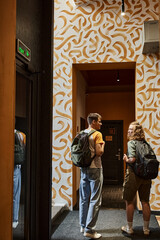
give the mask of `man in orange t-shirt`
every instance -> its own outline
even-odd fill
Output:
[[[92,157],[96,154],[90,166],[86,168],[81,168],[81,174],[80,187],[79,194],[80,192],[79,211],[80,223],[81,229],[80,227],[80,232],[84,233],[84,236],[94,239],[98,239],[102,236],[93,229],[95,229],[99,211],[101,205],[102,197],[103,174],[102,168],[101,157],[104,151],[105,142],[103,140],[102,135],[98,130],[100,130],[102,124],[101,121],[101,116],[97,113],[90,113],[87,118],[88,123],[89,127],[83,131],[88,133],[94,129],[96,130],[89,138],[89,147],[91,151]]]

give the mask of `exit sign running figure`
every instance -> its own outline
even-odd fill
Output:
[[[21,40],[17,39],[17,52],[27,60],[27,61],[31,61],[31,51]]]

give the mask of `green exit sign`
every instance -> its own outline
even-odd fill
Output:
[[[21,40],[17,39],[17,52],[27,60],[27,61],[31,61],[31,51]]]

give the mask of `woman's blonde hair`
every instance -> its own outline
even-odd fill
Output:
[[[145,139],[145,135],[142,125],[140,125],[138,121],[135,121],[129,124],[134,126],[134,131],[133,136],[128,136],[128,139],[131,140],[144,140]]]

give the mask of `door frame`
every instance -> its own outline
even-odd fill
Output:
[[[131,61],[129,62],[116,62],[98,63],[73,63],[72,66],[72,130],[73,128],[72,134],[72,138],[74,138],[76,134],[77,129],[76,122],[77,122],[76,115],[77,94],[77,72],[83,70],[103,70],[122,69],[135,69],[135,74],[136,72],[136,63],[135,61]],[[77,167],[73,166],[72,170],[73,176],[72,193],[73,199],[72,197],[73,207],[74,207],[77,201],[77,199],[76,189],[77,183],[76,168]],[[136,81],[135,82],[135,101],[136,99]],[[136,100],[135,103],[135,109],[137,109],[136,106]],[[135,116],[137,115],[135,111]],[[136,76],[135,79],[136,80]]]
[[[24,64],[19,65],[19,61],[16,57],[16,72],[21,75],[25,80],[30,82],[27,88],[29,87],[28,92],[29,90],[29,96],[26,96],[27,99],[30,98],[29,101],[30,106],[29,109],[26,108],[26,114],[28,110],[29,111],[30,111],[30,115],[28,120],[27,118],[28,126],[28,134],[26,137],[27,151],[26,158],[27,166],[27,170],[25,170],[25,175],[26,173],[27,177],[25,180],[25,199],[24,218],[24,237],[27,239],[34,235],[33,230],[32,232],[33,226],[35,230],[36,214],[36,210],[35,206],[36,198],[34,192],[35,194],[36,184],[36,176],[35,172],[36,166],[36,153],[37,145],[36,141],[32,140],[35,138],[37,131],[37,110],[36,112],[37,106],[37,80],[36,75],[31,75],[31,73],[25,68],[23,68]]]

